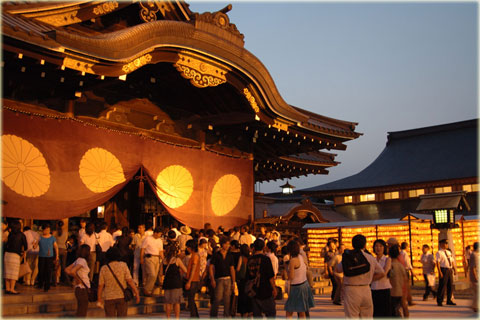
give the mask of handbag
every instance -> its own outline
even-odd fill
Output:
[[[98,290],[97,286],[94,282],[90,282],[90,288],[88,288],[88,287],[80,276],[78,276],[78,272],[77,271],[77,276],[80,280],[86,289],[87,289],[88,299],[89,302],[94,302],[98,300]]]
[[[118,284],[122,290],[124,294],[124,300],[127,302],[133,299],[134,295],[132,289],[129,287],[124,288],[120,282],[111,268],[109,264],[107,264],[107,266],[116,280]]]
[[[275,298],[274,296],[274,300],[282,300],[283,298],[283,292],[281,287],[277,286],[276,285],[277,294]]]
[[[24,261],[21,265],[20,263],[19,273],[18,277],[20,278],[32,272],[30,267],[29,264]]]

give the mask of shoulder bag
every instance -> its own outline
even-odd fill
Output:
[[[94,282],[90,282],[90,288],[86,285],[82,278],[78,275],[78,271],[77,274],[77,276],[80,280],[84,286],[87,290],[88,296],[88,301],[90,302],[94,302],[98,300],[98,289],[95,283]]]
[[[127,284],[127,286],[125,289],[122,285],[111,268],[109,264],[107,264],[107,266],[116,280],[118,284],[122,290],[124,294],[124,298],[126,302],[127,302],[133,299],[134,295],[132,290]]]

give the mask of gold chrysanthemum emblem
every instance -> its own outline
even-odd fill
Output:
[[[14,135],[2,135],[2,181],[11,189],[21,195],[29,197],[37,197],[42,195],[48,191],[50,184],[50,174],[48,166],[45,159],[40,151],[32,144],[26,140]]]
[[[238,177],[232,174],[228,174],[223,176],[216,182],[212,191],[211,199],[211,203],[212,209],[215,215],[220,216],[226,215],[233,210],[238,203],[240,198],[242,189],[241,187],[241,183]]]
[[[161,171],[156,180],[157,186],[157,193],[161,200],[170,208],[177,208],[185,204],[190,197],[193,191],[193,180],[192,176],[188,170],[182,166],[178,165],[171,165]]]
[[[110,152],[102,148],[91,148],[83,156],[80,162],[79,171],[80,178],[87,188],[93,192],[98,193],[104,192],[126,180],[124,174],[122,166],[119,160]]]

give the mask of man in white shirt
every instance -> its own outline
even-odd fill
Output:
[[[145,266],[140,263],[140,257],[141,247],[146,236],[145,230],[145,226],[144,224],[140,224],[137,229],[138,233],[135,234],[133,238],[132,243],[134,247],[134,253],[133,276],[133,280],[138,287],[139,281],[139,270],[141,266],[142,268],[142,281],[144,286],[145,284],[145,272],[144,267]]]
[[[239,241],[240,245],[245,244],[247,244],[249,247],[250,249],[251,244],[254,242],[252,237],[249,233],[249,229],[248,226],[242,226],[241,229],[241,236],[239,237]]]
[[[115,230],[112,234],[112,235],[114,242],[117,240],[117,237],[122,236],[122,231],[119,224],[115,224]]]
[[[369,271],[360,275],[352,276],[344,275],[344,309],[346,318],[373,318],[373,307],[372,296],[370,286],[373,280],[377,280],[383,278],[385,274],[383,269],[374,257],[370,254],[364,252],[366,244],[366,240],[365,236],[358,234],[352,238],[352,245],[355,250],[360,250],[367,260],[370,265]],[[343,261],[336,266],[336,272],[344,272],[343,267]]]
[[[77,239],[80,243],[80,241],[86,233],[86,228],[87,222],[83,217],[80,221],[80,229],[78,231],[78,237]]]
[[[106,251],[114,245],[114,241],[112,235],[108,232],[107,231],[107,224],[106,222],[102,222],[100,226],[101,231],[96,235],[97,243],[100,245],[102,252],[99,258],[99,254],[97,251],[97,260],[100,261],[100,267],[106,263],[105,258]]]
[[[140,258],[140,263],[144,265],[145,275],[144,296],[151,296],[153,292],[154,286],[159,274],[160,266],[160,260],[163,259],[163,242],[161,238],[161,233],[162,231],[160,227],[156,227],[154,231],[153,235],[145,238],[141,247]]]
[[[448,239],[444,239],[439,241],[440,250],[436,254],[436,258],[437,268],[439,275],[439,283],[437,293],[437,305],[442,307],[446,290],[447,296],[447,305],[456,305],[452,300],[452,293],[453,277],[456,272],[451,252],[448,249]]]
[[[26,261],[30,267],[32,271],[24,276],[24,284],[33,286],[38,273],[38,256],[39,252],[38,243],[40,239],[39,233],[33,231],[29,226],[24,227],[24,232],[27,242],[28,247],[27,248]]]
[[[268,242],[265,248],[266,256],[268,256],[270,259],[272,263],[272,265],[275,277],[278,273],[279,265],[277,256],[275,254],[277,247],[276,243],[274,242]]]

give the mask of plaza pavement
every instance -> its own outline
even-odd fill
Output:
[[[478,318],[478,314],[473,312],[470,306],[472,301],[468,299],[456,299],[457,306],[446,306],[445,304],[441,307],[437,306],[436,300],[430,299],[426,301],[422,301],[421,296],[414,296],[414,301],[416,305],[410,307],[410,318],[415,319],[419,318],[424,319],[434,319],[447,318],[451,319],[472,318]],[[315,296],[315,306],[310,312],[310,316],[312,319],[319,318],[345,318],[343,306],[338,306],[331,303],[329,295],[319,295]],[[284,304],[286,300],[285,298],[281,301],[277,301],[277,318],[285,318]],[[199,310],[200,318],[209,318],[209,309],[205,308],[200,308]],[[181,310],[181,318],[189,318],[189,313],[185,310]],[[146,317],[157,317],[163,314],[153,314],[151,315],[146,315]],[[223,312],[223,307],[220,307],[219,316],[222,316]]]

